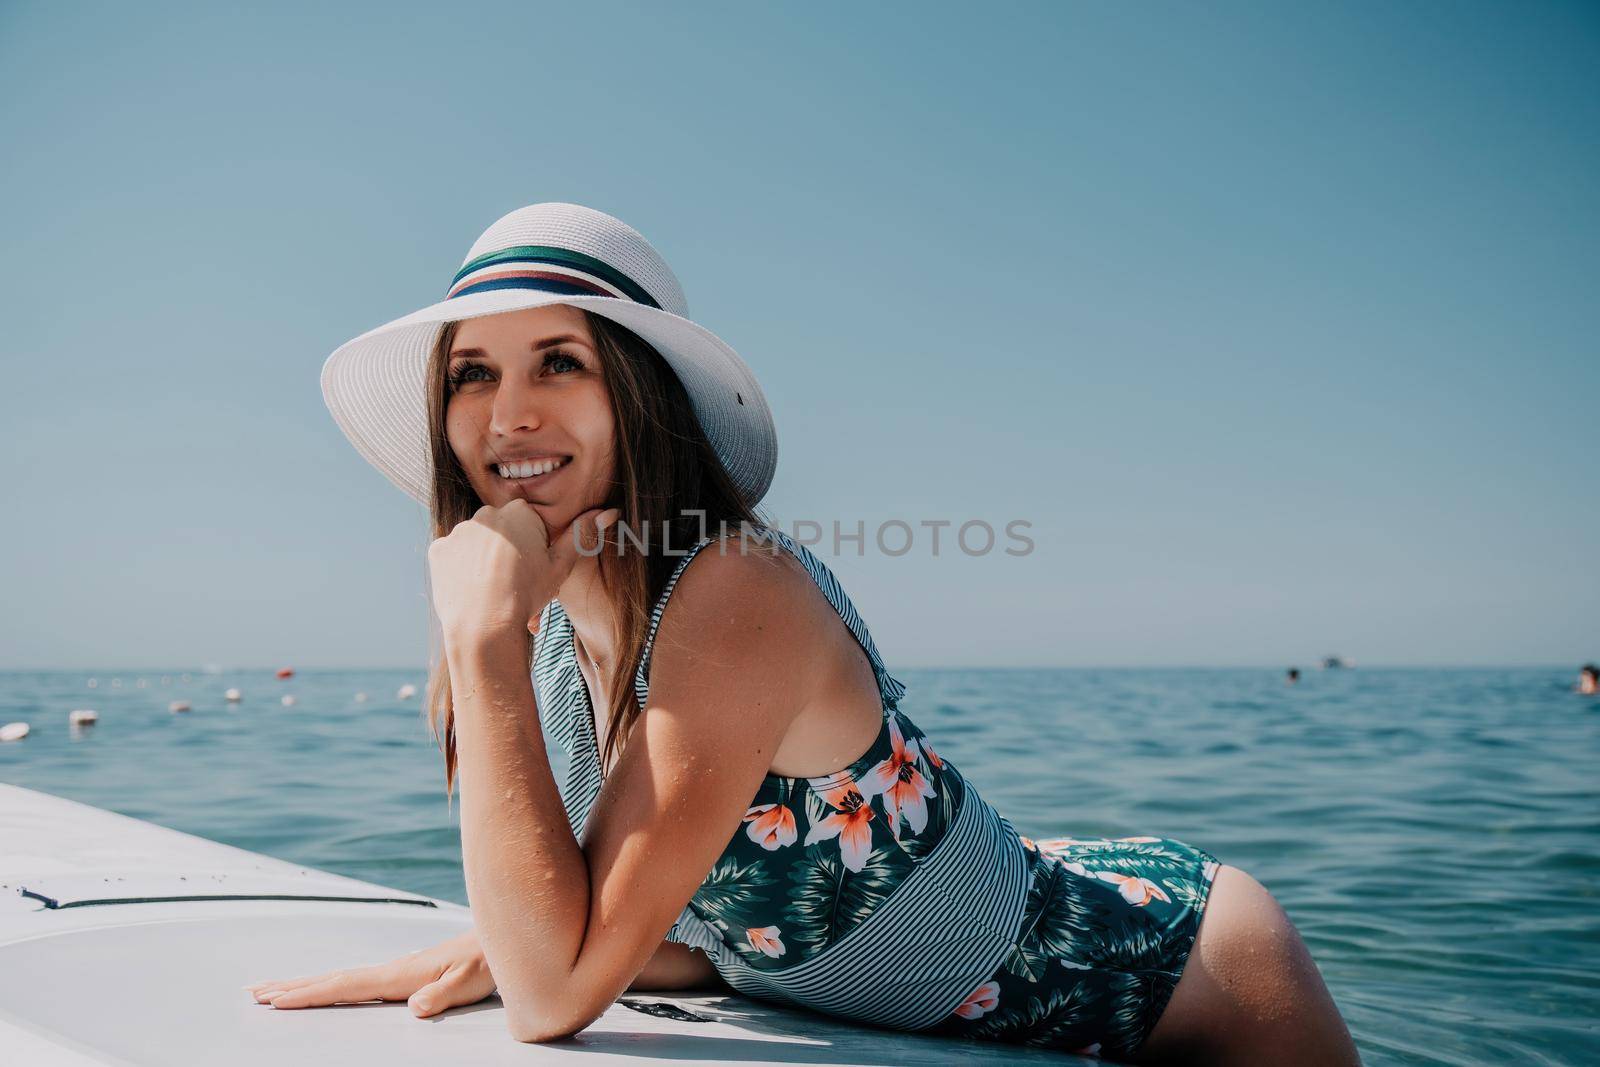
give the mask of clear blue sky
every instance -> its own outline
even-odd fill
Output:
[[[477,234],[502,213],[536,200],[575,200],[639,227],[679,273],[693,314],[741,352],[765,384],[782,450],[767,508],[781,519],[1031,521],[1031,555],[822,554],[862,609],[891,668],[939,665],[1304,664],[1333,651],[1362,663],[1571,664],[1600,656],[1597,330],[1600,8],[1578,4],[923,4],[627,4],[117,5],[10,3],[0,9],[0,289],[4,294],[8,516],[0,528],[0,667],[408,666],[426,663],[425,515],[351,449],[322,405],[317,372],[345,339],[439,297]]]

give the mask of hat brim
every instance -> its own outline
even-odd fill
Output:
[[[776,433],[769,406],[752,371],[729,345],[701,325],[673,313],[628,300],[601,296],[573,296],[527,289],[502,289],[470,294],[438,302],[384,324],[343,344],[328,357],[321,371],[321,389],[331,415],[361,456],[420,504],[430,506],[433,476],[428,430],[425,376],[428,358],[444,323],[554,304],[566,304],[599,314],[632,330],[656,349],[680,378],[708,439],[749,506],[763,498],[775,473],[777,454]]]

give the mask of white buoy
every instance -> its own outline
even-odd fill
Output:
[[[240,690],[236,688],[229,688],[225,693],[226,700],[230,703],[238,703],[242,700],[242,696]]]
[[[354,697],[355,702],[360,703],[365,703],[368,699],[368,695],[364,692],[357,692]]]
[[[416,693],[416,687],[412,684],[408,683],[401,686],[397,694],[398,700],[407,700],[412,698]]]
[[[97,688],[99,684],[99,680],[96,678],[91,678],[86,682],[89,689]]]
[[[192,710],[192,704],[188,701],[182,700],[174,701],[169,704],[169,711],[173,713],[188,712]]]
[[[136,687],[142,689],[147,687],[147,680],[143,678],[139,678],[136,683]]]
[[[29,723],[19,721],[6,724],[0,727],[0,742],[18,741],[28,736],[30,729]]]
[[[97,711],[90,709],[77,709],[69,712],[69,725],[74,726],[94,725],[98,719]]]
[[[120,688],[122,685],[122,680],[119,678],[114,678],[112,681],[112,688]]]
[[[282,706],[287,707],[291,707],[295,705],[298,699],[292,694],[286,694],[282,696],[281,701]]]

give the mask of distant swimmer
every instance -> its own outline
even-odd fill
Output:
[[[1301,673],[1299,668],[1289,668],[1286,673],[1285,683],[1289,685],[1297,684],[1300,678]]]
[[[1584,665],[1580,670],[1580,675],[1576,690],[1579,694],[1590,695],[1600,694],[1600,667],[1592,663]]]

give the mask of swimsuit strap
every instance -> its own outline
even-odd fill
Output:
[[[573,626],[558,601],[552,600],[543,610],[534,644],[533,680],[541,729],[567,753],[567,785],[560,792],[573,833],[580,835],[602,780],[587,687],[582,677],[573,648]]]
[[[896,709],[906,690],[904,684],[890,674],[876,648],[867,626],[831,570],[806,548],[779,530],[771,528],[763,528],[801,562],[864,651],[874,672],[886,709]]]
[[[559,789],[566,815],[575,836],[580,839],[602,783],[598,748],[593,729],[593,711],[575,654],[572,625],[558,601],[552,600],[542,612],[534,646],[534,677],[541,727],[568,753],[566,785]],[[719,961],[730,952],[717,931],[701,920],[687,904],[668,932],[667,940],[701,949]],[[661,610],[658,605],[651,638]]]
[[[688,564],[701,549],[715,541],[713,537],[706,537],[687,550],[666,583],[653,609],[648,634],[634,679],[635,696],[641,711],[646,705],[649,667],[655,639],[668,598]]]
[[[864,651],[874,672],[886,714],[898,705],[905,692],[905,685],[888,673],[863,620],[831,571],[807,549],[779,530],[761,525],[751,525],[760,537],[774,540],[801,563]],[[688,564],[700,550],[718,539],[708,536],[689,549],[674,570],[653,610],[649,633],[635,678],[635,695],[641,710],[646,706],[648,690],[648,670],[657,630],[669,596]]]
[[[580,837],[602,781],[587,690],[577,663],[571,623],[558,601],[553,600],[544,608],[535,640],[535,682],[542,726],[547,728],[569,755],[567,786],[561,792],[573,832]],[[867,655],[877,680],[887,717],[906,690],[904,685],[888,673],[861,617],[829,569],[808,550],[777,530],[756,524],[755,529],[772,538],[800,561]],[[689,903],[669,931],[666,939],[706,951],[721,969],[737,959],[719,931],[698,916]],[[635,695],[641,709],[647,705],[648,669],[660,621],[671,592],[695,554],[716,539],[708,536],[688,550],[675,568],[652,611],[650,628],[635,678]]]

